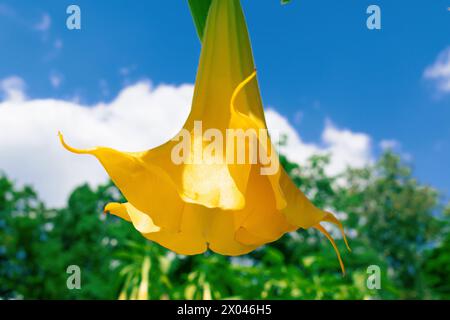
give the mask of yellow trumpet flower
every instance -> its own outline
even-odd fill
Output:
[[[179,254],[188,255],[200,254],[209,249],[220,254],[234,256],[248,253],[262,245],[275,241],[288,232],[314,227],[326,235],[336,250],[342,269],[343,265],[333,240],[320,223],[329,222],[338,226],[343,233],[343,227],[334,216],[315,207],[293,183],[278,162],[278,157],[270,141],[263,133],[267,130],[246,23],[239,0],[213,0],[208,15],[197,76],[191,112],[182,129],[175,138],[152,150],[134,153],[120,152],[109,148],[99,147],[87,150],[78,150],[67,145],[60,134],[61,141],[65,148],[74,153],[93,155],[99,160],[128,202],[123,204],[110,202],[104,210],[131,222],[143,236]],[[244,141],[256,142],[260,155],[256,156],[251,144],[236,143],[236,132],[244,134]],[[226,135],[225,148],[220,143]],[[199,134],[199,130],[210,133]],[[235,133],[230,138],[228,132]]]

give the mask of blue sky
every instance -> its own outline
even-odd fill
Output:
[[[423,76],[425,72],[450,45],[450,0],[371,0],[345,0],[341,1],[295,0],[289,5],[281,6],[278,0],[242,0],[252,40],[263,98],[266,106],[271,106],[288,119],[305,141],[319,144],[325,121],[330,118],[337,126],[366,134],[372,138],[375,155],[380,152],[379,143],[384,140],[394,140],[398,142],[397,150],[409,158],[420,181],[434,185],[448,195],[450,190],[450,91],[438,87],[439,83]],[[200,46],[190,15],[186,1],[128,1],[0,0],[0,79],[16,76],[24,80],[28,98],[76,99],[87,105],[112,101],[123,88],[142,79],[150,79],[152,83],[177,85],[194,82],[200,50]],[[65,26],[67,6],[74,3],[80,6],[82,15],[82,31],[69,31]],[[366,27],[366,8],[371,4],[379,4],[382,14],[382,30],[369,31]]]

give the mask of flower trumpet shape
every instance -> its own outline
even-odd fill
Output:
[[[60,134],[61,141],[65,148],[77,154],[91,154],[99,160],[128,202],[123,204],[110,202],[104,210],[131,222],[143,236],[180,254],[189,255],[200,254],[209,249],[220,254],[233,256],[245,254],[267,243],[275,241],[288,232],[313,227],[321,231],[333,244],[342,267],[342,262],[333,240],[320,223],[329,222],[338,226],[343,233],[343,227],[334,216],[315,207],[294,184],[278,163],[278,156],[265,132],[267,131],[247,28],[239,0],[213,0],[210,9],[206,25],[191,112],[179,134],[167,143],[148,151],[134,153],[120,152],[109,148],[99,147],[87,150],[78,150],[67,145]]]

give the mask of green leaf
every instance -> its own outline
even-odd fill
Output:
[[[202,41],[207,18],[209,10],[212,0],[188,0],[189,5],[191,13],[192,16],[195,24],[198,35],[201,41]]]
[[[198,35],[201,41],[202,41],[207,18],[209,10],[212,0],[188,0],[189,5],[190,9]],[[291,2],[291,0],[281,0],[281,4],[283,5],[287,4]]]

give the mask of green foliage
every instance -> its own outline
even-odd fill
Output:
[[[342,276],[333,250],[325,238],[313,230],[301,230],[286,235],[280,240],[241,257],[230,258],[211,253],[190,257],[177,255],[143,238],[128,222],[101,213],[106,202],[123,200],[117,189],[111,183],[94,189],[86,185],[80,186],[71,195],[65,208],[47,209],[30,187],[18,188],[4,176],[0,176],[0,298],[53,299],[305,299],[344,299],[449,298],[450,230],[449,218],[450,206],[445,209],[439,206],[437,192],[432,188],[420,184],[413,178],[410,168],[401,163],[399,156],[386,152],[373,167],[348,171],[339,176],[329,177],[325,169],[330,160],[323,156],[312,157],[306,165],[301,167],[281,157],[282,164],[293,180],[317,206],[334,211],[344,223],[353,251],[346,254],[342,240],[337,240],[346,265],[347,275]],[[367,269],[371,265],[377,265],[382,269],[381,290],[371,290],[366,287]],[[71,265],[77,265],[82,269],[81,290],[68,290],[66,268]],[[334,236],[339,239],[337,231]]]
[[[441,219],[442,230],[439,234],[442,238],[438,245],[434,248],[426,251],[424,264],[423,262],[424,275],[426,282],[433,293],[442,299],[450,299],[450,224],[450,204],[444,209],[444,215]]]
[[[404,289],[401,298],[416,298],[423,297],[425,289],[420,268],[423,262],[423,250],[436,239],[440,227],[439,222],[432,213],[437,206],[438,195],[436,191],[429,187],[420,185],[412,176],[409,168],[401,165],[399,157],[391,153],[386,153],[380,160],[368,177],[369,185],[365,183],[355,184],[356,189],[353,194],[357,196],[361,201],[360,205],[353,211],[360,217],[358,222],[362,235],[361,239],[367,242],[375,250],[385,257],[390,268],[389,271],[394,274],[395,285]]]

